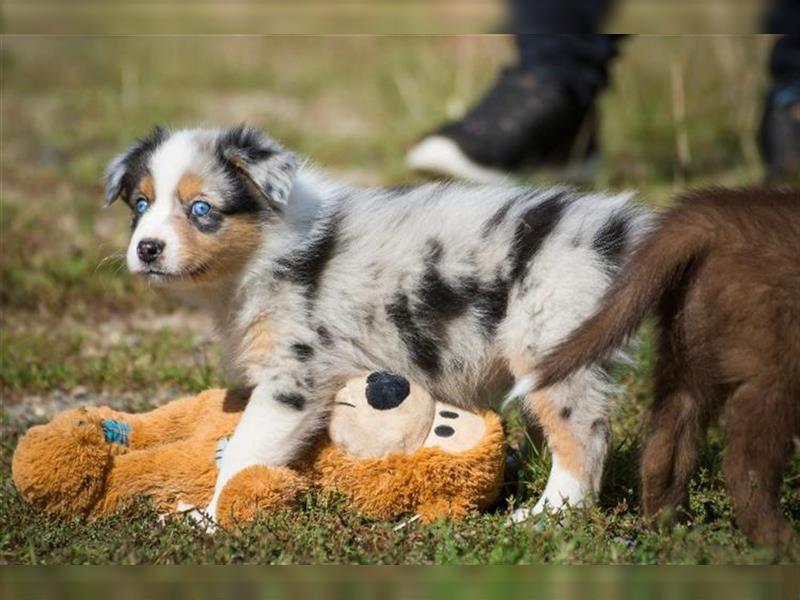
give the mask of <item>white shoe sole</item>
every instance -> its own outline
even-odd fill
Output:
[[[498,183],[508,179],[508,173],[479,165],[468,158],[461,150],[455,142],[445,136],[431,136],[423,140],[410,150],[406,158],[406,165],[413,171],[462,179],[478,183]]]
[[[409,151],[406,158],[407,167],[416,172],[465,180],[478,183],[492,184],[507,181],[512,177],[510,173],[486,167],[474,162],[466,156],[455,142],[444,136],[431,136],[423,140]],[[591,182],[596,175],[600,162],[599,156],[594,154],[584,160],[557,167],[543,166],[536,169],[537,173],[572,184],[585,184]]]

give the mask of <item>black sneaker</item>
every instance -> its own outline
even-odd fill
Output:
[[[777,86],[768,94],[759,134],[759,144],[766,171],[767,183],[800,182],[800,81],[794,84]]]
[[[582,104],[566,87],[541,80],[530,72],[515,68],[505,70],[479,103],[461,120],[447,124],[421,140],[407,155],[407,166],[415,171],[482,182],[492,182],[505,179],[508,172],[527,165],[533,168],[558,167],[571,179],[585,178],[596,154],[596,125],[594,104]]]

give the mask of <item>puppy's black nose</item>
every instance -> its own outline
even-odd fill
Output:
[[[161,254],[165,245],[163,241],[154,239],[142,239],[137,246],[137,254],[140,260],[146,263],[150,263],[156,260]]]
[[[407,379],[401,376],[382,371],[371,373],[367,378],[366,397],[369,405],[378,410],[386,410],[395,408],[401,404],[410,394],[410,385]]]

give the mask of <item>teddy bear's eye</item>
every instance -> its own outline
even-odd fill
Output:
[[[438,425],[434,430],[435,434],[440,437],[450,437],[456,432],[452,427],[445,425]]]

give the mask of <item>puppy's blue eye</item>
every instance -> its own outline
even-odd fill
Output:
[[[210,204],[204,201],[199,200],[192,203],[191,208],[191,212],[194,216],[201,217],[206,215],[210,212],[211,208]]]
[[[144,213],[148,208],[150,203],[146,198],[141,197],[136,201],[135,208],[136,213],[140,215]]]

